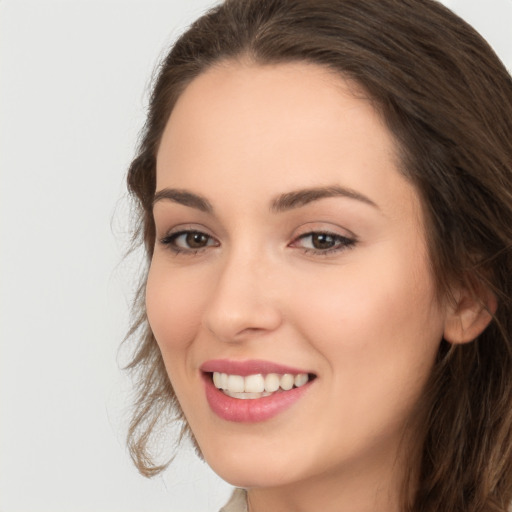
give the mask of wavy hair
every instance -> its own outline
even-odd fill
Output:
[[[395,136],[401,159],[401,171],[416,187],[422,200],[431,263],[440,296],[445,296],[454,282],[476,291],[483,286],[497,297],[498,308],[489,327],[471,343],[453,346],[442,340],[433,372],[419,406],[423,419],[417,433],[419,456],[414,479],[410,479],[404,510],[447,512],[506,511],[512,495],[512,79],[487,42],[463,20],[434,0],[227,0],[202,16],[179,38],[160,65],[152,89],[147,118],[136,155],[128,171],[128,188],[134,199],[138,222],[133,238],[144,245],[149,264],[156,236],[152,211],[155,182],[156,155],[165,125],[179,96],[193,79],[218,62],[247,58],[260,65],[304,61],[323,66],[359,84]],[[135,374],[136,398],[128,439],[131,455],[141,473],[149,477],[165,468],[166,463],[157,464],[151,455],[152,437],[173,418],[184,421],[182,434],[188,430],[165,370],[159,349],[147,321],[144,302],[145,274],[132,310],[134,321],[128,337],[136,348],[129,369]]]

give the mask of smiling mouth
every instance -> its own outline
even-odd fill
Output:
[[[209,372],[209,375],[215,387],[231,398],[242,399],[257,399],[288,391],[294,388],[298,388],[303,386],[316,377],[314,374],[303,373],[295,374],[286,373],[284,374],[273,373],[263,374],[253,374],[244,376],[217,372]]]

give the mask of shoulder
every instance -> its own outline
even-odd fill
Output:
[[[245,489],[236,488],[234,491],[230,499],[226,505],[222,508],[221,508],[219,512],[247,512],[247,494]]]

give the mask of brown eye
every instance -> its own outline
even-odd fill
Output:
[[[207,246],[210,239],[208,235],[198,232],[190,232],[185,235],[185,241],[188,248],[194,249],[198,249]]]
[[[292,243],[291,246],[303,249],[307,253],[327,255],[332,253],[352,247],[356,244],[356,240],[338,234],[325,232],[310,232],[301,236]]]
[[[311,243],[314,248],[320,250],[324,250],[332,248],[336,245],[336,240],[334,236],[329,234],[323,233],[315,233],[311,235]]]
[[[211,236],[203,232],[197,231],[181,231],[167,236],[161,239],[161,243],[167,246],[176,253],[187,252],[193,253],[211,246],[219,246],[218,242]]]

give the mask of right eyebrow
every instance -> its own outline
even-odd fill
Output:
[[[153,200],[153,207],[158,201],[167,200],[186,206],[194,208],[206,213],[213,213],[213,208],[210,202],[205,198],[201,196],[184,190],[178,189],[165,188],[155,193]]]

